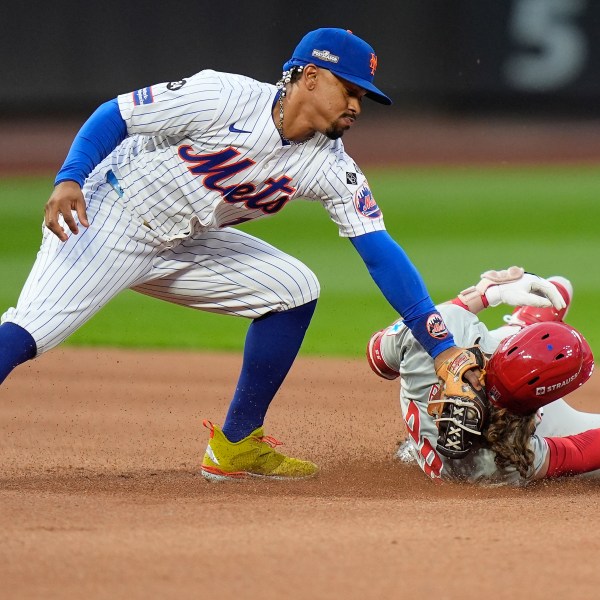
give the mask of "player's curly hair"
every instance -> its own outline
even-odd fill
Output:
[[[491,449],[496,453],[495,462],[499,469],[503,469],[511,465],[515,467],[523,478],[527,477],[533,467],[534,453],[529,446],[530,439],[536,428],[535,415],[520,416],[510,412],[506,409],[492,407],[490,413],[490,422],[484,434]]]

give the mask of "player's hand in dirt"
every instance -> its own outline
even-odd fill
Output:
[[[80,224],[85,227],[89,227],[83,194],[79,184],[73,181],[65,181],[57,184],[45,207],[45,226],[57,236],[63,242],[68,239],[66,231],[62,228],[59,218],[62,214],[65,223],[69,229],[73,234],[78,234],[79,230],[77,222],[72,214],[75,212]]]

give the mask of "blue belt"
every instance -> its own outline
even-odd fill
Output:
[[[106,181],[110,184],[120,197],[123,197],[124,193],[121,187],[117,178],[111,169],[106,173]]]

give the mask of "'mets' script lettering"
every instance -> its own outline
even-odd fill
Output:
[[[203,176],[203,186],[220,193],[226,202],[234,204],[241,202],[249,209],[258,209],[270,215],[281,210],[295,191],[294,187],[290,186],[291,178],[283,175],[277,179],[271,178],[264,181],[264,187],[256,193],[256,186],[252,183],[247,182],[227,186],[223,184],[225,180],[251,167],[255,162],[247,158],[236,161],[241,152],[231,147],[212,154],[194,154],[191,145],[181,145],[178,150],[179,157],[189,164],[188,170],[195,175]]]

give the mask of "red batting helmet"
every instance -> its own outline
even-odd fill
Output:
[[[524,415],[533,413],[539,408],[575,390],[588,380],[594,368],[593,354],[589,345],[582,335],[569,325],[561,322],[544,322],[530,325],[522,329],[519,333],[504,340],[496,350],[488,362],[486,370],[486,390],[491,403],[497,407],[507,409],[515,414]]]

